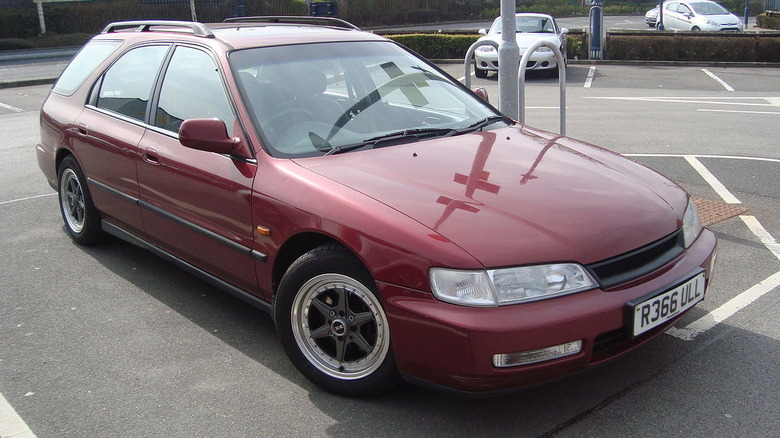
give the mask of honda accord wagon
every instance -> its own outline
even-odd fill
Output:
[[[158,21],[111,23],[81,49],[56,82],[41,111],[41,141],[36,148],[40,169],[57,193],[66,231],[77,244],[92,245],[110,236],[135,244],[268,312],[274,319],[282,348],[296,368],[311,381],[332,392],[354,396],[386,393],[402,380],[463,393],[494,393],[559,378],[614,359],[662,333],[705,297],[715,260],[716,237],[701,225],[689,195],[675,183],[645,167],[608,150],[518,123],[427,61],[398,44],[340,20],[299,17],[249,17],[216,24]]]

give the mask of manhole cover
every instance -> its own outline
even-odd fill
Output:
[[[692,199],[695,205],[701,221],[702,225],[709,226],[716,223],[747,212],[747,209],[739,205],[730,204],[710,200],[702,198],[693,197]]]

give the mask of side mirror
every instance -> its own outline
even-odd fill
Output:
[[[183,122],[179,129],[179,140],[182,145],[194,149],[211,152],[232,154],[236,151],[237,146],[240,142],[240,138],[233,138],[228,135],[225,123],[221,120],[214,118],[212,119],[188,119]]]
[[[477,34],[484,35],[482,36],[487,35],[487,30],[485,29],[479,29]]]
[[[561,29],[561,34],[568,34],[570,32],[569,28],[564,27],[562,28]]]
[[[483,100],[489,103],[489,96],[487,91],[485,88],[479,87],[481,88],[476,88],[472,91]]]

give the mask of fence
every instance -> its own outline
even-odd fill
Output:
[[[768,11],[780,11],[780,0],[765,0],[765,10]]]
[[[150,19],[179,20],[193,20],[192,7],[193,3],[197,20],[203,22],[219,22],[228,17],[236,16],[273,15],[307,15],[309,7],[305,0],[193,0],[97,0],[51,1],[44,0],[41,4],[47,32],[60,33],[97,33],[108,23],[116,21]],[[482,0],[336,0],[340,17],[361,27],[401,23],[418,23],[469,19],[481,11],[486,2]],[[13,3],[0,9],[0,38],[29,37],[37,35],[40,31],[39,16],[36,3],[32,0],[21,3]]]

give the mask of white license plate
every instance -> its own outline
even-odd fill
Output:
[[[633,304],[633,336],[637,336],[645,332],[665,323],[693,306],[704,298],[705,290],[705,274],[703,271],[697,275],[679,286],[637,304]]]

